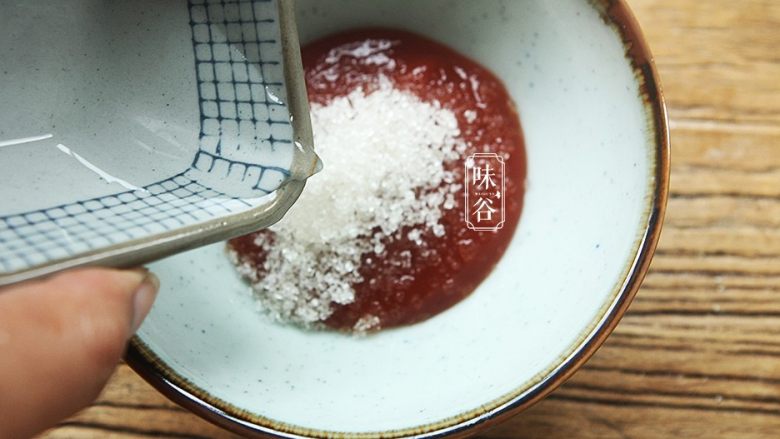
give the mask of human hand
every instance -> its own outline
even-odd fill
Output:
[[[127,341],[138,328],[152,306],[159,284],[157,277],[145,270],[82,269],[56,275],[44,280],[28,282],[0,289],[0,438],[28,438],[50,427],[94,401],[122,357]]]

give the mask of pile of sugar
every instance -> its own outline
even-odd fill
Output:
[[[231,255],[239,270],[251,283],[261,307],[279,320],[309,327],[328,318],[332,312],[332,304],[351,304],[356,296],[352,285],[363,280],[358,271],[362,255],[383,253],[385,243],[406,230],[409,239],[421,245],[421,233],[429,228],[435,236],[444,236],[445,231],[440,222],[443,210],[455,208],[455,197],[462,188],[443,164],[460,157],[465,148],[454,114],[436,103],[426,103],[411,93],[395,89],[388,78],[380,78],[377,88],[369,93],[359,89],[326,105],[312,105],[311,112],[316,149],[326,167],[310,179],[302,195],[283,220],[271,228],[272,233],[259,233],[256,243],[267,255],[262,271],[240,262],[236,254]],[[355,330],[365,330],[380,323],[374,316],[365,316],[356,326]]]

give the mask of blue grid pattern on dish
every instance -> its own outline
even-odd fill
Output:
[[[263,203],[258,197],[274,191],[288,178],[293,146],[293,134],[284,89],[275,0],[188,0],[192,36],[201,119],[199,149],[190,168],[176,175],[133,191],[127,191],[32,211],[0,216],[0,272],[10,273],[105,247],[248,210]],[[213,188],[208,181],[251,186],[256,197],[244,200]],[[278,153],[284,147],[288,154],[263,154],[264,150]],[[258,163],[259,159],[269,159],[266,163]]]
[[[276,8],[270,8],[271,0],[191,0],[189,5],[201,117],[200,150],[193,163],[193,168],[213,173],[213,158],[218,157],[231,163],[249,166],[257,175],[240,175],[242,184],[254,183],[252,188],[267,192],[274,190],[288,177],[293,151],[293,133],[286,101],[279,30],[274,24],[276,20]],[[266,170],[270,170],[273,176],[263,179]]]
[[[185,172],[165,180],[149,185],[140,190],[130,191],[86,200],[41,210],[0,217],[0,244],[3,250],[0,260],[0,270],[10,272],[107,246],[211,219],[222,215],[249,209],[254,206],[250,201],[227,196],[199,183],[190,172]]]

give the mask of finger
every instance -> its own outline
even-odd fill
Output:
[[[144,270],[125,271],[102,269],[84,269],[54,276],[46,280],[27,283],[0,290],[0,409],[0,437],[30,437],[90,404],[97,396],[122,356],[128,338],[135,332],[150,309],[158,288],[158,279]]]

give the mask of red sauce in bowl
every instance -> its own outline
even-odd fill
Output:
[[[487,69],[446,47],[421,36],[401,31],[381,29],[368,29],[342,33],[316,41],[302,48],[308,94],[311,102],[325,105],[335,98],[345,96],[358,87],[370,92],[382,75],[389,78],[397,89],[410,92],[427,102],[438,102],[456,115],[463,139],[467,144],[466,156],[479,152],[498,153],[506,163],[504,200],[506,221],[502,228],[494,232],[476,231],[466,228],[464,195],[456,197],[456,208],[444,210],[441,221],[446,233],[438,238],[429,229],[422,234],[423,246],[411,241],[405,232],[385,243],[385,250],[381,255],[365,254],[358,269],[364,281],[354,285],[356,300],[348,305],[333,305],[334,312],[324,323],[330,328],[349,331],[365,316],[379,317],[381,329],[419,322],[445,310],[469,295],[488,275],[504,253],[515,231],[522,211],[526,165],[522,134],[517,111],[503,84]],[[256,245],[253,234],[232,240],[229,244],[242,262],[249,261],[253,266],[262,267],[265,257]],[[463,160],[445,163],[464,184],[466,180]]]

